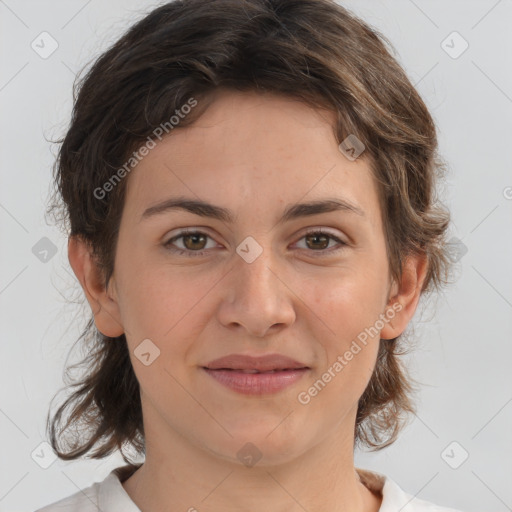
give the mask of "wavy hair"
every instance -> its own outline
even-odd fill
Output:
[[[95,194],[163,122],[167,122],[192,96],[199,103],[174,129],[192,124],[208,106],[215,90],[221,87],[241,91],[267,91],[292,97],[316,108],[327,108],[337,114],[333,131],[339,144],[351,133],[361,139],[377,185],[384,226],[390,274],[400,280],[404,258],[416,252],[427,255],[428,268],[421,295],[446,284],[450,262],[444,240],[451,214],[436,198],[436,182],[444,175],[446,165],[438,155],[436,128],[428,109],[397,60],[392,45],[382,34],[335,2],[330,0],[177,0],[158,6],[130,27],[110,48],[99,56],[82,78],[77,77],[73,87],[72,120],[63,138],[54,165],[54,190],[48,210],[69,236],[79,237],[89,245],[106,286],[113,272],[116,244],[128,177],[121,180],[104,199]],[[125,335],[112,339],[97,331],[92,316],[79,339],[88,354],[79,364],[83,371],[80,378],[66,382],[74,391],[47,422],[48,439],[60,459],[73,460],[91,452],[89,458],[102,458],[119,449],[128,463],[122,448],[129,444],[139,454],[145,454],[143,421],[138,381],[131,365]],[[375,370],[358,404],[354,442],[376,451],[394,442],[408,413],[415,413],[412,397],[413,382],[400,358],[410,347],[403,334],[392,340],[381,340]]]

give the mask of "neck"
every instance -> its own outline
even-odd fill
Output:
[[[322,442],[295,458],[275,463],[258,463],[250,467],[210,452],[206,448],[194,445],[174,431],[166,430],[165,437],[156,429],[146,430],[146,459],[143,465],[121,484],[138,507],[145,512],[189,510],[201,510],[207,512],[233,512],[243,510],[264,510],[268,512],[298,512],[324,510],[336,512],[378,512],[382,499],[367,489],[361,482],[354,467],[353,454],[353,438],[338,436],[334,439],[326,437]]]

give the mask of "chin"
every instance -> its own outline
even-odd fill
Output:
[[[259,428],[252,427],[238,430],[228,429],[232,436],[215,446],[211,439],[206,442],[209,451],[218,457],[243,467],[252,468],[285,464],[291,461],[308,449],[304,444],[304,438],[303,434],[297,437],[290,435],[289,429],[285,430],[279,435],[275,427],[279,424],[274,422],[270,427],[263,423]]]

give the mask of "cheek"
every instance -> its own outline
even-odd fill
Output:
[[[313,394],[319,391],[313,407],[319,411],[326,410],[339,411],[334,415],[339,419],[356,405],[368,384],[375,366],[380,340],[379,336],[368,329],[374,324],[380,313],[378,300],[370,294],[364,293],[357,287],[347,287],[323,296],[325,301],[318,304],[318,312],[326,312],[322,318],[330,330],[323,330],[321,335],[317,332],[315,338],[320,341],[321,351],[318,367],[309,384]]]
[[[371,376],[375,363],[380,341],[379,330],[374,328],[385,305],[386,280],[378,269],[360,268],[345,268],[334,277],[334,273],[314,281],[314,285],[302,292],[307,299],[307,304],[310,308],[310,313],[305,313],[318,328],[313,334],[322,347],[322,351],[317,378],[325,374],[325,380],[329,381],[330,392],[325,393],[324,399],[339,405],[340,401],[354,401],[362,394]],[[328,376],[323,372],[331,372]]]
[[[179,386],[171,376],[175,376],[180,381],[184,380],[184,375],[188,354],[194,342],[204,329],[211,311],[205,312],[208,296],[203,297],[213,285],[208,286],[207,280],[193,277],[188,273],[146,265],[137,266],[126,274],[132,278],[125,280],[122,290],[123,298],[121,309],[123,323],[126,327],[127,340],[134,370],[142,388],[147,392],[159,390],[164,386],[170,391],[174,390],[178,397],[180,392]],[[147,338],[158,348],[146,343],[144,352],[150,352],[152,361],[147,367],[139,362],[137,354],[142,352],[139,346]]]
[[[387,283],[382,273],[370,268],[352,268],[334,269],[328,274],[316,279],[303,288],[301,296],[306,297],[305,304],[323,321],[331,335],[339,340],[345,340],[350,339],[365,328],[373,325],[383,311],[385,304],[386,289]]]
[[[193,274],[193,269],[177,268],[170,268],[160,261],[152,263],[147,255],[135,255],[119,264],[117,269],[119,277],[119,302],[123,324],[133,343],[138,339],[151,338],[162,341],[184,326],[193,327],[194,323],[189,320],[199,310],[201,298],[205,295],[210,287],[207,280]]]
[[[201,272],[198,267],[172,267],[160,264],[140,266],[131,272],[132,278],[124,289],[125,297],[122,310],[123,323],[128,326],[127,339],[136,373],[143,388],[150,389],[158,389],[163,383],[173,389],[177,384],[169,375],[174,375],[180,382],[185,380],[190,366],[198,360],[197,343],[215,320],[215,306],[218,299],[219,272]],[[150,367],[142,367],[136,359],[137,348],[144,339],[150,339],[158,348],[159,354]]]

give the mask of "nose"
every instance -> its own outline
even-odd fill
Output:
[[[270,329],[284,328],[292,324],[295,319],[293,300],[294,295],[282,266],[273,256],[270,248],[266,245],[263,251],[254,261],[249,263],[237,254],[232,270],[228,274],[228,281],[226,285],[226,292],[219,310],[219,320],[226,327],[246,330],[247,334],[257,337],[264,337]]]

